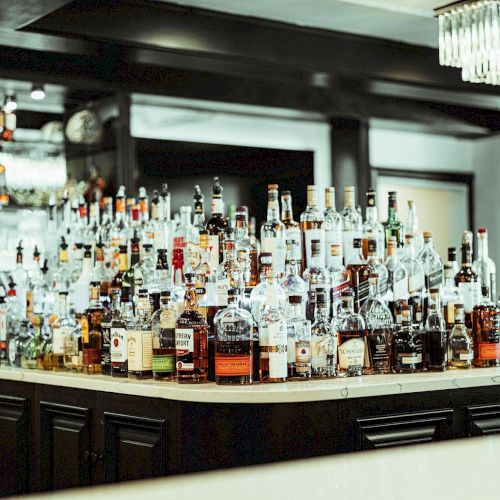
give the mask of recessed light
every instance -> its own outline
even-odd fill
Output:
[[[44,89],[42,85],[33,85],[32,87],[31,94],[30,94],[32,99],[37,100],[41,100],[45,98],[46,94]]]

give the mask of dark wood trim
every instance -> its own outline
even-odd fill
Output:
[[[379,176],[384,176],[397,177],[409,179],[416,179],[466,184],[469,192],[468,201],[469,221],[469,227],[471,231],[475,232],[474,220],[475,222],[475,211],[474,174],[433,171],[422,171],[398,169],[392,169],[373,167],[372,166],[373,178],[375,182]]]

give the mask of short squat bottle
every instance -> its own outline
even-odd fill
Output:
[[[454,326],[451,331],[449,343],[449,369],[468,369],[472,367],[473,353],[472,341],[470,332],[465,325],[464,305],[458,302],[454,307]]]
[[[401,327],[397,332],[393,340],[393,373],[412,373],[422,371],[424,367],[422,336],[420,330],[414,330],[412,323],[411,306],[403,306],[401,311],[402,319],[402,323]]]

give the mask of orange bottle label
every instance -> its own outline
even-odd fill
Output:
[[[500,359],[500,343],[479,343],[479,360],[493,360]]]
[[[252,372],[252,358],[250,354],[246,355],[230,355],[215,353],[215,376],[249,376]]]
[[[87,344],[89,341],[89,325],[87,317],[84,315],[82,315],[81,320],[81,329],[82,343]]]

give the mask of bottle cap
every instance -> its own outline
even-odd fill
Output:
[[[268,186],[268,190],[278,190],[278,184],[269,184]]]
[[[427,231],[423,232],[423,234],[424,240],[428,240],[428,239],[432,238],[432,233]]]

